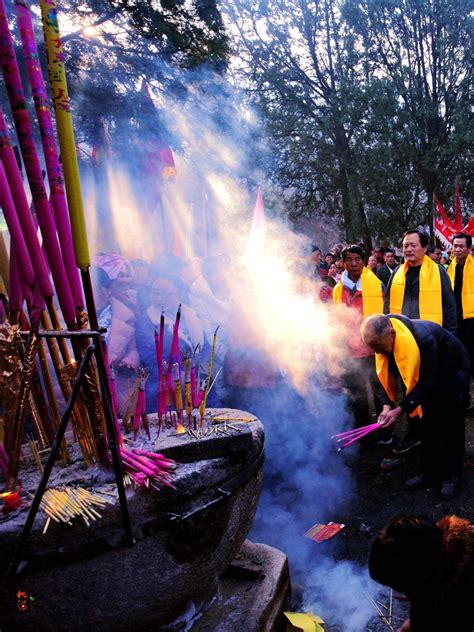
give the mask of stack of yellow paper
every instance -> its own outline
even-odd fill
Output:
[[[318,616],[311,613],[300,613],[284,612],[283,614],[288,620],[286,632],[324,632],[324,621]]]

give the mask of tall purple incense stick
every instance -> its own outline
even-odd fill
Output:
[[[67,207],[62,170],[59,159],[49,102],[39,60],[38,52],[34,34],[32,19],[27,0],[15,0],[15,5],[25,61],[40,130],[42,143],[50,189],[51,197],[62,254],[67,275],[76,308],[81,309],[85,306],[79,274],[74,257],[74,249]]]
[[[56,233],[56,228],[47,193],[44,184],[39,160],[34,139],[12,37],[9,30],[4,1],[0,0],[0,61],[22,155],[38,220],[43,238],[44,245],[62,313],[68,327],[75,328],[75,308]]]
[[[35,275],[22,230],[16,212],[2,160],[0,159],[0,203],[10,234],[12,249],[14,248],[21,272],[22,281],[26,285],[33,285],[35,279]]]
[[[38,239],[24,188],[23,181],[9,135],[3,112],[0,106],[0,159],[3,165],[18,218],[21,226],[28,251],[41,292],[44,297],[51,297],[55,294],[51,283],[47,266]]]

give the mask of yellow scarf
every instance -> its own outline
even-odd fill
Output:
[[[468,255],[464,265],[463,276],[462,291],[461,295],[462,299],[463,319],[474,318],[474,258],[472,255]],[[454,291],[455,276],[456,266],[458,265],[456,259],[454,259],[449,266],[447,272],[450,278],[453,289]]]
[[[419,348],[413,335],[406,325],[396,318],[390,318],[391,323],[396,333],[393,352],[396,364],[406,389],[407,394],[411,392],[417,383],[419,378],[420,358]],[[388,356],[381,354],[375,353],[376,371],[379,379],[390,399],[395,403],[397,395],[397,385],[395,379],[388,369],[389,361]],[[409,415],[423,417],[422,408],[423,407],[419,406]]]
[[[419,279],[419,315],[420,319],[428,320],[443,325],[442,299],[441,274],[438,265],[427,256],[425,256],[421,267]],[[390,313],[398,314],[402,314],[402,309],[405,291],[406,274],[410,264],[406,263],[399,267],[394,274],[390,290]]]
[[[382,284],[376,275],[368,268],[364,267],[361,274],[361,288],[362,294],[363,316],[365,318],[373,314],[383,314],[383,301]],[[334,287],[332,296],[334,305],[342,303],[343,285],[341,280]]]

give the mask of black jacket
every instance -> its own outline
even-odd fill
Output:
[[[398,404],[404,412],[410,413],[420,405],[429,404],[431,408],[437,400],[450,400],[453,404],[462,406],[466,403],[469,391],[470,379],[470,363],[468,355],[463,345],[455,336],[439,325],[430,321],[422,320],[411,320],[403,316],[395,315],[388,315],[402,321],[410,330],[414,337],[420,352],[420,365],[418,382],[411,392]],[[382,388],[381,399],[383,404],[388,404],[391,400]],[[389,371],[394,365],[393,354],[389,359]]]
[[[377,272],[377,276],[381,281],[384,285],[386,288],[392,275],[392,273],[396,268],[392,270],[387,264],[383,264],[379,269]]]
[[[454,334],[456,333],[457,325],[456,303],[450,280],[445,270],[442,266],[438,265],[440,271],[441,281],[442,297],[443,327]],[[419,306],[419,276],[416,277],[412,285],[407,281],[405,287],[405,293],[402,308],[402,315],[406,316],[411,319],[420,319]],[[390,313],[390,292],[393,278],[398,267],[390,277],[384,299],[384,314]]]

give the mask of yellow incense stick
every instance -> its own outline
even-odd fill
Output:
[[[205,409],[206,408],[207,398],[209,391],[212,372],[214,361],[215,350],[217,338],[217,332],[219,328],[217,327],[214,333],[210,359],[206,383],[206,389],[204,395],[203,400],[199,408],[201,416],[201,427],[203,422]]]
[[[56,0],[40,0],[44,34],[48,59],[48,70],[55,113],[67,199],[70,217],[76,263],[79,268],[84,269],[90,266],[90,260],[84,214],[75,140],[67,84],[63,53],[57,17],[57,5]]]

